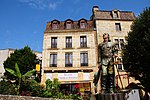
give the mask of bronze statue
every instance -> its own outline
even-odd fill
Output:
[[[118,56],[117,55],[117,50],[115,48],[115,44],[109,40],[109,35],[108,33],[104,33],[103,36],[104,41],[103,42],[99,44],[98,49],[98,61],[99,71],[98,71],[96,75],[95,73],[94,80],[94,85],[97,86],[98,80],[101,79],[101,85],[102,93],[113,93],[114,91],[114,86],[115,88],[114,82],[115,84],[114,79],[114,57]]]

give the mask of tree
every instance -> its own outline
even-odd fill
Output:
[[[146,93],[150,92],[150,71],[149,73],[150,69],[150,7],[149,7],[145,9],[144,10],[136,19],[133,23],[131,29],[131,30],[128,35],[127,40],[127,45],[126,45],[124,50],[123,51],[123,61],[125,68],[129,73],[129,74],[137,80],[139,80],[142,86],[143,86]]]
[[[20,68],[20,70],[21,74],[25,74],[26,72],[30,70],[35,69],[36,64],[38,60],[37,58],[36,60],[36,56],[31,50],[28,46],[25,46],[24,48],[17,50],[13,51],[15,52],[11,54],[10,57],[7,58],[5,62],[4,60],[4,68],[9,68],[13,70],[15,70],[15,63],[17,63]],[[8,79],[15,79],[13,78],[12,78],[10,73],[6,72],[4,74],[7,78]]]
[[[27,79],[33,75],[33,73],[37,70],[34,69],[25,73],[26,74],[22,75],[19,68],[17,62],[15,65],[15,70],[9,69],[11,68],[6,68],[6,72],[7,71],[12,75],[16,77],[18,82],[17,81],[18,85],[17,90],[17,95],[19,95],[20,87],[22,82],[25,81],[27,80],[25,79]]]

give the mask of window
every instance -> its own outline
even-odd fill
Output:
[[[114,18],[118,18],[118,14],[117,11],[114,11]]]
[[[118,70],[122,70],[122,64],[118,64],[117,67]]]
[[[116,49],[119,49],[119,39],[115,39]]]
[[[124,39],[115,39],[116,49],[120,50],[124,49]]]
[[[66,37],[66,48],[72,48],[72,37]]]
[[[88,53],[80,53],[80,58],[81,66],[88,66]]]
[[[118,63],[117,68],[119,70],[123,70],[123,66],[121,58],[117,58]]]
[[[80,36],[80,47],[87,47],[87,41],[86,36]]]
[[[120,46],[121,50],[124,49],[124,39],[120,39]]]
[[[116,31],[121,31],[121,27],[120,23],[115,23]]]
[[[57,48],[57,37],[52,37],[51,40],[51,48]]]
[[[66,25],[66,29],[71,29],[72,27],[72,23],[71,22],[67,22]]]
[[[65,56],[65,67],[71,67],[72,65],[72,53],[66,53]]]
[[[57,54],[50,54],[50,67],[57,67]]]
[[[52,23],[52,29],[58,29],[58,24],[56,23]]]
[[[86,28],[86,23],[84,22],[80,22],[80,28]]]

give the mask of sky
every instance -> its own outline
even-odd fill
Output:
[[[110,11],[114,9],[117,9],[121,11],[133,11],[136,16],[137,16],[141,13],[142,13],[145,8],[150,6],[150,0],[0,0],[0,49],[5,49],[9,48],[16,49],[20,49],[24,47],[25,46],[29,46],[32,50],[42,52],[43,40],[44,31],[46,27],[46,23],[55,19],[59,20],[60,21],[64,21],[70,18],[71,19],[75,21],[84,18],[88,20],[89,20],[91,15],[92,15],[92,7],[94,6],[98,6],[100,10],[106,10]]]

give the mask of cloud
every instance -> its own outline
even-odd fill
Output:
[[[19,2],[24,3],[33,8],[44,10],[44,9],[55,10],[57,6],[61,4],[62,0],[54,0],[52,3],[52,0],[18,0]]]
[[[55,9],[57,5],[56,3],[50,3],[48,7],[50,9]]]

